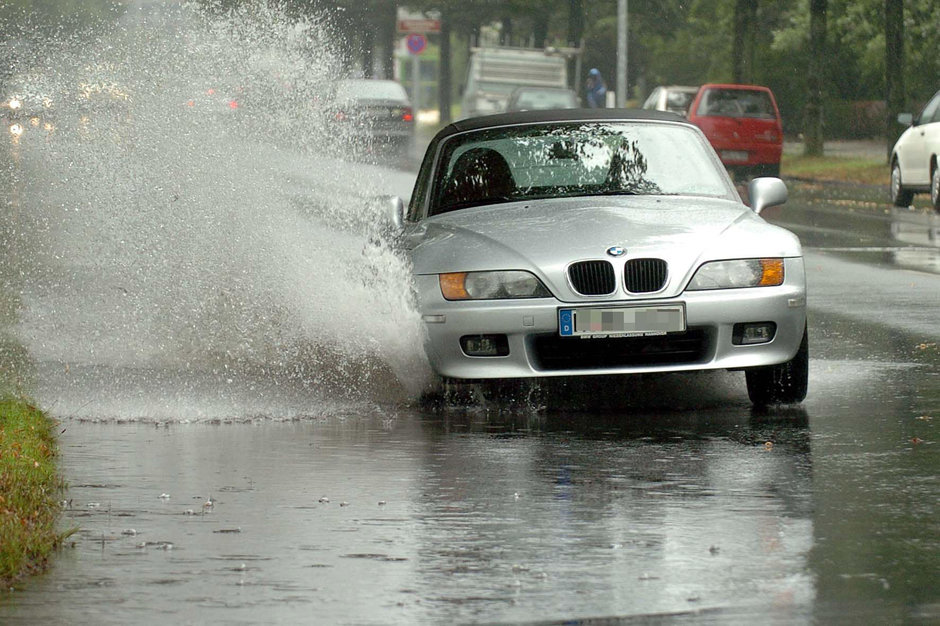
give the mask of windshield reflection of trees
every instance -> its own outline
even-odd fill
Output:
[[[440,172],[435,214],[480,205],[524,200],[594,195],[646,195],[664,193],[659,185],[650,180],[648,159],[639,139],[630,137],[627,130],[606,125],[583,124],[577,127],[570,126],[529,128],[508,132],[504,129],[489,130],[474,134],[469,141],[452,143],[445,151]]]

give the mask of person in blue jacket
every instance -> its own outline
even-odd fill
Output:
[[[600,72],[597,68],[590,69],[586,83],[586,101],[589,108],[605,108],[606,104],[606,86]]]

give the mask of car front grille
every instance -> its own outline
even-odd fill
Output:
[[[624,269],[624,282],[626,290],[632,293],[650,293],[659,291],[665,286],[667,275],[667,265],[664,260],[652,258],[628,259]]]
[[[536,335],[530,339],[530,350],[537,369],[547,371],[595,369],[700,363],[706,360],[709,349],[709,337],[704,329],[690,329],[683,333],[644,337],[602,338],[587,339],[574,337],[562,337],[554,334]]]
[[[577,293],[587,296],[607,295],[613,293],[616,288],[616,278],[612,264],[604,260],[595,260],[591,261],[582,261],[574,263],[568,268],[568,276],[572,286]]]

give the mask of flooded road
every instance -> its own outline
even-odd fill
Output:
[[[571,413],[547,410],[501,415],[472,408],[435,412],[399,404],[362,407],[342,416],[317,417],[314,401],[309,416],[283,421],[264,418],[189,423],[62,420],[61,459],[70,484],[62,525],[77,529],[49,572],[17,588],[0,601],[3,623],[376,623],[534,623],[596,617],[672,616],[677,621],[815,623],[857,618],[870,623],[931,622],[939,618],[936,587],[938,560],[936,410],[940,399],[937,354],[919,353],[904,335],[817,314],[810,396],[802,407],[754,415],[736,374],[715,374],[626,383],[616,390],[632,397],[628,407]],[[682,410],[664,408],[680,387]]]

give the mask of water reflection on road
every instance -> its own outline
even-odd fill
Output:
[[[320,621],[327,623],[505,621],[700,611],[714,608],[805,615],[815,593],[806,558],[813,542],[810,434],[799,411],[794,422],[751,422],[748,408],[741,407],[692,415],[681,413],[485,417],[472,411],[433,416],[405,408],[392,417],[251,425],[127,425],[72,423],[61,438],[72,483],[66,522],[81,527],[59,564],[46,576],[8,600],[2,614],[42,621],[151,622],[197,616],[199,621]]]

